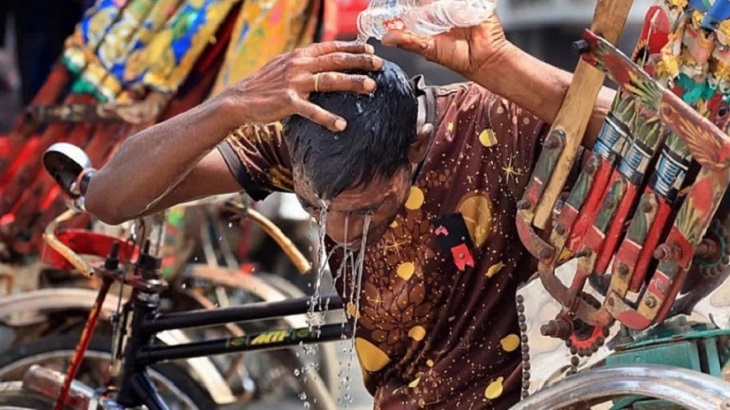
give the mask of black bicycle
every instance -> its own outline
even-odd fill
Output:
[[[123,409],[145,407],[151,410],[170,408],[152,380],[149,371],[152,367],[168,361],[250,351],[278,349],[305,344],[322,343],[350,338],[350,328],[344,323],[326,324],[292,329],[270,330],[233,337],[171,345],[156,344],[155,334],[166,331],[221,325],[240,322],[263,321],[313,312],[312,303],[317,307],[315,314],[343,309],[343,303],[337,295],[327,295],[315,300],[305,297],[276,302],[264,302],[231,307],[168,313],[160,313],[160,295],[167,287],[160,274],[161,260],[149,250],[150,241],[131,258],[124,242],[113,243],[104,263],[93,267],[91,273],[102,280],[96,301],[90,312],[79,341],[65,374],[39,366],[32,366],[24,375],[22,381],[0,384],[0,408],[43,409]],[[108,373],[108,380],[103,388],[93,389],[74,379],[91,341],[102,307],[111,287],[116,283],[126,285],[131,289],[131,297],[122,305],[114,320],[115,329],[111,348],[112,358]],[[47,150],[44,156],[44,165],[66,194],[79,204],[83,204],[83,195],[95,171],[89,167],[82,150],[68,144],[56,144]],[[69,248],[54,242],[54,249],[71,261],[79,257]],[[53,242],[52,236],[46,239]]]

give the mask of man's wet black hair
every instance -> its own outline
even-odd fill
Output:
[[[415,93],[402,69],[393,63],[385,61],[383,70],[375,72],[352,72],[370,76],[377,84],[376,91],[371,95],[351,93],[312,93],[310,101],[329,111],[342,116],[347,122],[347,127],[343,132],[335,133],[300,116],[293,116],[284,121],[284,133],[293,166],[298,168],[309,182],[317,195],[324,199],[332,199],[347,189],[361,187],[377,176],[389,178],[400,168],[408,163],[408,150],[417,133],[417,119],[418,105]]]

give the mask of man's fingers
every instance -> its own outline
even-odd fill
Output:
[[[382,69],[384,63],[382,59],[372,54],[354,54],[342,52],[335,52],[318,57],[314,60],[313,65],[316,71],[332,71],[357,70],[376,71]]]
[[[297,103],[297,110],[298,114],[316,123],[325,127],[334,132],[342,132],[346,127],[347,123],[343,118],[332,113],[306,100],[300,99]]]
[[[393,30],[386,33],[382,40],[383,45],[391,47],[397,47],[411,52],[422,53],[429,47],[429,37],[417,36],[400,31]]]
[[[315,43],[307,48],[307,49],[311,56],[316,57],[327,54],[338,52],[357,54],[373,54],[374,50],[373,46],[365,43],[355,42],[334,41],[330,42]]]
[[[410,42],[411,40],[410,36],[403,32],[394,30],[389,31],[385,33],[380,43],[386,46],[391,46],[399,47],[405,44]]]
[[[319,77],[315,81],[317,86],[315,91],[324,92],[353,92],[365,94],[372,93],[376,87],[375,81],[370,77],[363,75],[357,75],[334,72],[321,72],[314,75]]]

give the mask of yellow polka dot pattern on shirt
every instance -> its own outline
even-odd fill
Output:
[[[418,386],[420,379],[420,377],[418,377],[410,383],[409,384],[408,386],[411,388],[414,388]]]
[[[492,205],[488,197],[482,193],[470,193],[462,198],[458,208],[463,218],[470,235],[476,246],[483,245],[492,233],[493,222]]]
[[[502,395],[503,389],[503,383],[504,377],[499,377],[490,383],[485,390],[484,395],[487,399],[493,399],[497,398]]]
[[[507,352],[511,352],[517,349],[520,345],[520,337],[515,334],[510,334],[500,340],[501,348]]]
[[[489,128],[482,131],[479,136],[479,140],[481,144],[485,147],[489,148],[494,146],[498,143],[494,130]]]
[[[410,210],[417,210],[421,208],[424,202],[425,198],[423,191],[419,187],[413,186],[410,191],[410,193],[405,204],[405,207]]]
[[[359,312],[358,312],[356,307],[352,302],[348,302],[346,307],[346,311],[350,318],[355,318],[355,317],[359,318]]]
[[[404,262],[398,266],[396,274],[405,281],[407,281],[412,277],[415,272],[415,264],[412,262]]]
[[[487,271],[486,276],[490,278],[496,274],[500,271],[506,266],[502,261],[499,261],[499,262],[491,266]]]
[[[355,345],[358,358],[363,368],[369,372],[377,372],[387,365],[391,360],[386,353],[370,342],[361,338],[356,338]]]
[[[408,335],[413,339],[417,341],[422,341],[425,336],[426,332],[425,328],[419,325],[415,326],[409,330]]]

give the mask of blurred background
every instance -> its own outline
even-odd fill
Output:
[[[0,134],[7,132],[20,107],[27,104],[45,80],[53,63],[61,52],[65,38],[72,32],[75,24],[92,2],[88,0],[35,0],[31,1],[1,0],[0,5]],[[591,20],[596,2],[592,0],[501,0],[498,6],[498,11],[509,39],[531,54],[547,62],[570,71],[578,61],[570,49],[570,44],[578,38],[581,32]],[[444,84],[462,80],[457,74],[412,55],[381,46],[373,41],[380,55],[399,64],[411,75],[423,73],[431,84]],[[367,5],[369,0],[338,0],[333,3],[338,7],[335,32],[340,39],[354,38],[356,33],[355,17]],[[638,36],[644,14],[651,2],[647,0],[640,0],[635,2],[620,44],[622,51],[631,52]]]

